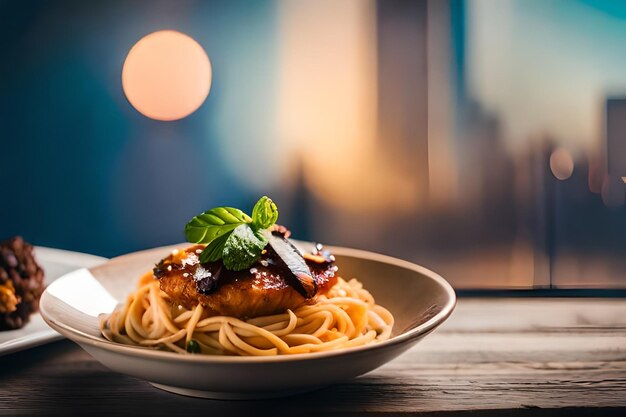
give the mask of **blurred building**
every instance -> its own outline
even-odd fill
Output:
[[[296,237],[377,251],[419,262],[441,273],[459,288],[626,287],[622,252],[626,249],[625,229],[626,127],[626,58],[618,52],[626,40],[626,3],[599,0],[491,0],[241,1],[113,1],[95,4],[74,0],[52,2],[0,2],[0,43],[6,62],[0,69],[0,173],[5,180],[5,201],[0,206],[0,236],[22,234],[33,243],[112,256],[139,249],[181,241],[183,225],[192,216],[217,204],[249,208],[261,194],[270,194],[280,205],[280,222],[291,226]],[[193,115],[175,122],[161,122],[142,116],[128,104],[120,85],[121,68],[128,51],[144,34],[168,28],[188,34],[202,45],[211,60],[214,78],[208,99]]]

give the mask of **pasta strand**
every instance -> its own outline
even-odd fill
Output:
[[[166,294],[160,290],[158,282],[146,274],[141,279],[136,292],[128,297],[126,303],[107,316],[100,317],[101,332],[109,339],[119,343],[151,347],[158,347],[182,354],[188,354],[187,347],[193,338],[204,354],[261,356],[318,352],[365,345],[385,340],[391,337],[394,321],[393,315],[385,308],[376,304],[374,299],[357,279],[346,281],[340,278],[326,295],[319,296],[314,304],[302,306],[294,311],[288,310],[284,313],[243,320],[234,317],[222,316],[208,316],[201,303],[190,310],[172,304]]]

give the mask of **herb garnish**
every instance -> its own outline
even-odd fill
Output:
[[[201,348],[199,344],[196,340],[192,339],[188,342],[186,349],[188,353],[201,353]]]
[[[204,263],[217,261],[222,258],[225,267],[230,270],[238,271],[248,268],[257,261],[268,241],[262,232],[274,225],[278,217],[278,210],[275,203],[268,196],[263,196],[254,206],[251,217],[240,210],[229,207],[216,207],[190,219],[185,228],[185,235],[188,242],[208,244],[200,255],[200,261]]]

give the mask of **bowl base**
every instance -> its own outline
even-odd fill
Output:
[[[320,387],[312,387],[289,390],[281,390],[261,392],[230,392],[208,391],[192,389],[188,388],[171,386],[157,383],[151,382],[150,384],[159,389],[169,392],[181,395],[193,397],[220,400],[252,400],[278,398],[295,395],[319,389]]]

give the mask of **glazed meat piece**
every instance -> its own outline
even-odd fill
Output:
[[[314,297],[308,298],[303,294],[289,269],[269,244],[258,261],[251,268],[241,271],[231,271],[224,268],[222,261],[200,264],[199,257],[204,245],[196,245],[184,250],[175,251],[159,263],[154,270],[154,275],[159,280],[161,289],[176,303],[190,309],[200,303],[213,315],[222,315],[246,318],[282,313],[288,309],[295,309],[309,302],[314,302]],[[315,282],[316,295],[326,293],[336,282],[335,273],[337,269],[333,264],[332,259],[319,256],[310,256],[306,261]]]

